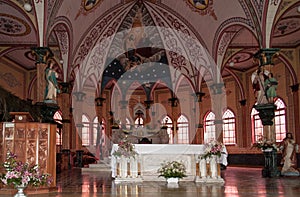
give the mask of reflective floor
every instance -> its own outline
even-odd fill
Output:
[[[135,196],[172,197],[177,196],[198,197],[213,197],[217,196],[236,197],[252,196],[267,197],[292,197],[300,196],[300,177],[286,177],[262,178],[261,173],[261,168],[231,167],[227,167],[227,169],[222,171],[222,177],[225,181],[225,184],[206,184],[181,181],[178,188],[168,187],[165,182],[151,182],[115,184],[108,171],[104,172],[86,172],[82,173],[80,169],[71,169],[73,170],[63,172],[57,175],[57,191],[45,194],[27,194],[28,197],[35,196],[55,196],[59,197],[64,196],[70,196],[74,197],[81,196],[87,197],[100,196],[106,197],[113,196],[120,196],[124,197]],[[14,195],[5,195],[9,197]]]

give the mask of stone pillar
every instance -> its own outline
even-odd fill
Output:
[[[212,91],[212,108],[215,114],[215,140],[220,141],[218,142],[223,142],[223,122],[222,118],[223,114],[223,110],[224,90],[224,83],[216,83],[210,86],[210,87]]]
[[[46,47],[35,47],[31,49],[33,54],[34,55],[36,59],[37,73],[37,102],[43,102],[44,100],[44,96],[46,84],[45,75],[45,69],[47,66],[47,60],[52,57],[53,57],[53,53],[51,52],[50,48]]]
[[[82,134],[82,126],[83,128],[82,121],[82,111],[83,99],[85,95],[85,93],[81,92],[74,92],[73,95],[75,95],[76,99],[74,106],[76,106],[76,110],[74,112],[73,110],[75,121],[75,125],[77,129],[76,138],[76,150],[81,150],[82,146],[82,142],[81,138]]]
[[[97,127],[97,131],[96,148],[96,157],[97,157],[101,160],[103,160],[103,150],[101,138],[102,138],[102,126],[101,128],[102,122],[102,109],[103,103],[105,100],[105,98],[100,97],[96,97],[98,98],[95,98],[95,104],[96,114],[98,118],[99,125]]]
[[[203,125],[203,124],[200,123],[200,118],[199,116],[200,112],[200,108],[202,100],[202,97],[206,94],[202,92],[196,92],[195,95],[195,109],[192,110],[194,110],[196,121],[195,119],[196,126],[195,124],[196,132],[192,143],[195,144],[200,144],[204,143]],[[199,113],[197,116],[197,112],[199,111]],[[199,109],[198,111],[196,110]]]

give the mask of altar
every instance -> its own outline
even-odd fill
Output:
[[[186,173],[187,177],[184,177],[181,181],[211,182],[224,182],[220,175],[220,163],[227,165],[227,161],[226,157],[220,158],[216,163],[215,173],[211,173],[209,162],[209,160],[205,160],[205,166],[200,164],[202,159],[201,156],[205,150],[205,145],[175,144],[135,144],[135,149],[138,154],[135,158],[124,158],[116,157],[112,154],[118,149],[118,145],[114,144],[112,148],[111,157],[111,161],[112,177],[117,181],[165,181],[164,177],[158,177],[159,173],[156,171],[161,167],[161,163],[168,161],[180,161],[185,165],[186,169]]]

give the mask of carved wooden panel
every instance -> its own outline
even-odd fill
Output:
[[[19,158],[17,159],[30,164],[39,164],[41,171],[52,175],[54,180],[51,186],[56,186],[56,143],[55,139],[56,135],[56,125],[44,123],[26,122],[27,123],[9,122],[0,123],[0,163],[4,162],[6,158],[6,153],[9,151],[14,152],[17,156]]]

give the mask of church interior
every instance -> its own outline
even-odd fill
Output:
[[[39,164],[44,171],[53,175],[53,181],[48,189],[44,188],[42,194],[31,188],[26,189],[28,196],[34,195],[63,196],[71,195],[86,196],[145,196],[154,194],[162,196],[246,196],[253,190],[252,196],[297,196],[300,186],[300,154],[298,148],[300,141],[300,103],[299,99],[300,53],[300,0],[235,0],[227,1],[205,0],[13,0],[0,0],[0,164],[4,163],[8,150],[16,153],[20,159],[31,164]],[[156,181],[156,174],[149,174],[146,169],[165,159],[171,159],[175,154],[186,163],[188,176],[181,180],[178,188],[167,188],[164,181]],[[214,173],[201,169],[201,148],[213,141],[221,143],[226,162],[219,162],[216,172],[220,183],[210,184],[202,183],[202,173]],[[133,145],[140,154],[138,163],[126,160],[126,167],[114,160],[113,149],[124,140]],[[17,191],[0,181],[0,196],[12,195]],[[136,170],[138,178],[122,178],[123,169],[127,177]],[[0,174],[5,171],[1,165]]]

